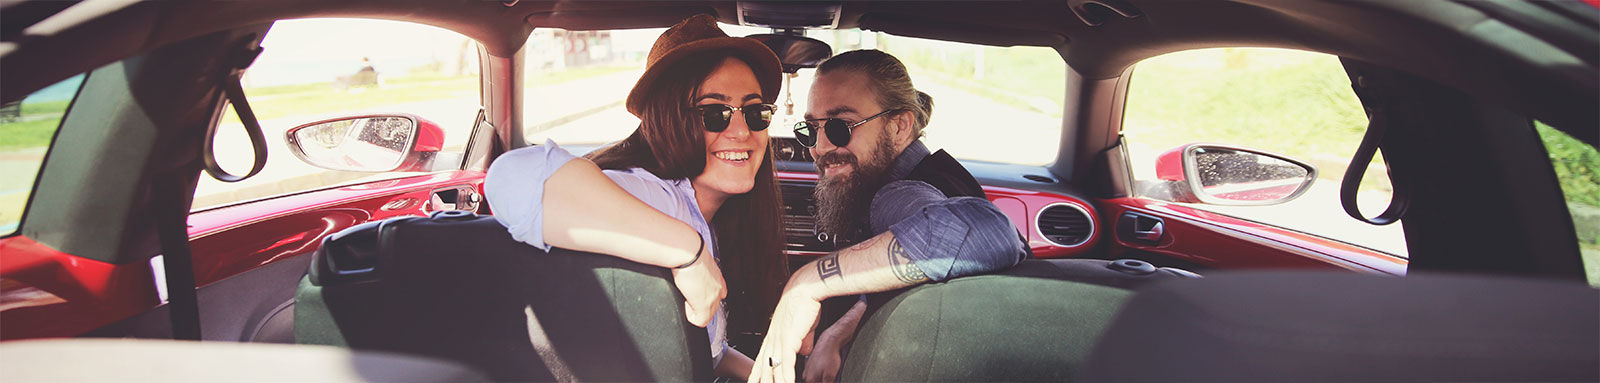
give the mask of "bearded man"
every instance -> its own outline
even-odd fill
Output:
[[[796,353],[811,355],[805,370],[806,381],[833,381],[841,362],[840,350],[851,339],[867,305],[859,299],[811,345],[823,300],[832,297],[850,297],[1005,269],[1031,255],[1009,219],[985,197],[980,185],[963,166],[944,151],[932,152],[919,140],[932,112],[932,97],[915,89],[902,62],[878,50],[857,50],[838,55],[820,64],[812,87],[806,120],[796,126],[796,138],[810,149],[821,177],[815,191],[817,228],[838,243],[854,244],[804,266],[789,279],[760,350],[750,381],[794,381]]]

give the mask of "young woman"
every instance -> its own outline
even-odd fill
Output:
[[[667,30],[656,42],[648,56],[646,70],[626,99],[627,110],[642,119],[639,128],[625,140],[579,159],[552,143],[510,151],[493,162],[486,180],[486,194],[496,217],[518,240],[545,249],[555,247],[613,255],[642,263],[672,268],[675,283],[684,296],[688,321],[709,330],[716,374],[745,380],[752,367],[750,358],[727,346],[726,328],[730,314],[756,329],[763,329],[787,275],[782,253],[781,202],[769,148],[768,131],[781,78],[780,65],[775,53],[752,39],[727,37],[709,16],[700,14]],[[728,308],[720,307],[726,295]]]

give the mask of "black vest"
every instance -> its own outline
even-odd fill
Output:
[[[939,190],[948,198],[961,197],[975,197],[987,200],[986,194],[976,179],[956,160],[942,149],[921,160],[905,178],[927,183]],[[1032,258],[1033,254],[1025,236],[1019,231],[1019,240],[1025,253],[1020,255],[1022,259]]]
[[[947,197],[951,198],[965,196],[970,197],[987,198],[978,182],[962,165],[942,149],[921,160],[904,179],[926,182],[939,190]]]

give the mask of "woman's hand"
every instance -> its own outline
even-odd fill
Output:
[[[773,382],[795,382],[796,354],[809,354],[811,350],[811,332],[817,322],[821,303],[813,297],[792,293],[793,290],[786,290],[776,309],[770,325],[755,362],[749,381],[762,383]]]
[[[685,298],[685,309],[687,320],[698,327],[705,327],[712,319],[726,294],[726,285],[719,266],[708,249],[701,249],[700,257],[691,265],[684,268],[672,270],[675,285]]]

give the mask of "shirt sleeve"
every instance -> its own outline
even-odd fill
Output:
[[[891,231],[917,265],[932,281],[943,281],[957,277],[986,273],[1011,267],[1020,261],[1024,251],[1015,228],[1004,214],[988,200],[974,197],[947,198],[935,188],[925,182],[910,180],[900,180],[888,184],[875,195],[871,205],[871,222],[874,232]]]
[[[559,168],[577,157],[550,140],[543,145],[516,149],[502,155],[491,164],[484,184],[486,199],[497,221],[507,228],[514,239],[547,251],[552,247],[543,240],[543,196],[545,183]],[[604,174],[625,191],[649,205],[673,217],[687,222],[692,220],[692,216],[682,204],[677,188],[645,171],[605,170]]]

